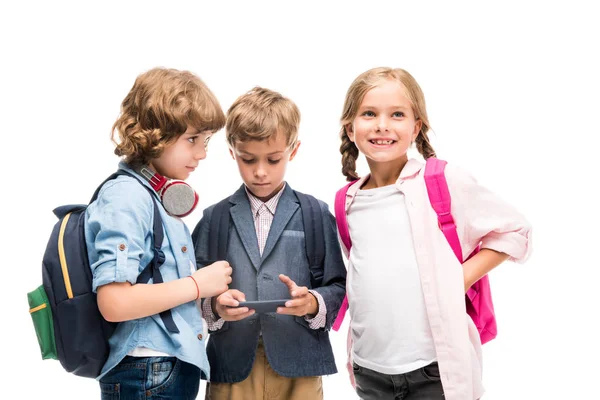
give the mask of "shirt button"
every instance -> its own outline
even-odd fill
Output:
[[[201,340],[203,336],[202,334],[198,334],[197,337],[200,341]]]
[[[118,248],[119,248],[120,251],[124,251],[126,248],[125,244],[121,243],[123,244],[120,244]]]
[[[181,249],[182,252],[185,253],[187,252],[187,246],[183,246]]]

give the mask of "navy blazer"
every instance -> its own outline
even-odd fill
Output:
[[[284,377],[318,376],[337,373],[328,333],[338,312],[345,294],[346,272],[337,236],[335,220],[324,202],[319,201],[324,218],[325,257],[323,264],[323,280],[320,287],[312,288],[308,261],[305,249],[305,234],[299,202],[290,186],[286,184],[284,191],[280,197],[262,256],[260,254],[250,203],[243,184],[231,197],[230,220],[227,260],[233,268],[231,288],[242,291],[248,301],[290,298],[288,287],[277,277],[281,273],[288,275],[299,286],[305,286],[318,292],[323,298],[327,311],[325,329],[310,329],[304,318],[273,313],[253,315],[241,321],[225,322],[222,328],[210,334],[207,349],[211,372],[210,381],[232,383],[241,381],[248,377],[252,368],[261,331],[267,358],[273,370]],[[209,227],[214,205],[205,210],[197,230],[195,249],[197,260],[206,260],[209,256]]]

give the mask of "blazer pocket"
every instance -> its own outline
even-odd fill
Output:
[[[217,335],[222,333],[228,330],[231,322],[225,321],[222,327],[219,329],[215,331],[209,330],[209,335]]]
[[[290,230],[285,230],[282,232],[282,236],[299,237],[304,238],[305,236],[305,235],[304,231]]]
[[[294,316],[294,318],[295,322],[296,322],[307,329],[311,329],[310,328],[307,321],[303,318],[305,317]]]
[[[309,323],[304,319],[306,318],[302,317],[294,316],[294,318],[295,322],[302,326],[312,334],[316,336],[317,334],[318,336],[318,329],[314,329],[310,328]]]

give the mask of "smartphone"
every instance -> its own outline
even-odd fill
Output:
[[[239,307],[247,307],[254,310],[258,313],[263,313],[276,312],[278,307],[285,307],[285,303],[291,299],[280,299],[278,300],[249,301],[239,302]]]

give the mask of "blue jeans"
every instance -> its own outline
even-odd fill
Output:
[[[184,362],[174,357],[136,357],[126,356],[116,367],[111,370],[100,380],[101,400],[130,400],[153,399],[188,400],[196,399],[199,390],[200,376],[200,370],[195,366]]]

